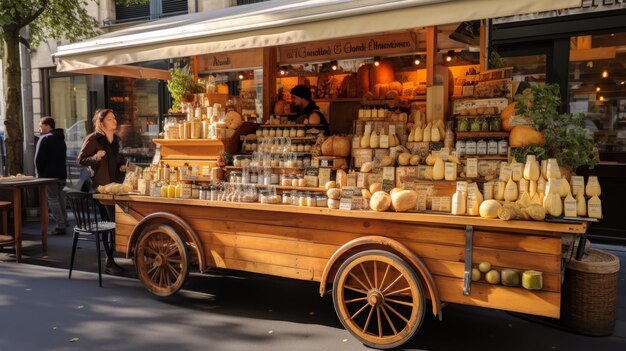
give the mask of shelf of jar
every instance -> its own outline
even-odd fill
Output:
[[[456,134],[456,138],[459,139],[464,139],[485,138],[508,138],[509,134],[509,132],[504,131],[500,131],[498,132],[455,132]]]
[[[301,127],[299,128],[316,127],[322,127],[322,125],[320,124],[263,124],[258,126],[260,127],[258,128],[294,128]]]
[[[272,173],[281,174],[302,174],[305,170],[305,168],[297,168],[279,167],[275,167],[253,166],[251,165],[247,167],[249,167],[252,169],[261,169],[270,168],[272,171]],[[229,172],[232,171],[242,171],[244,167],[229,166],[225,166],[224,169]]]
[[[304,156],[310,155],[313,153],[309,152],[291,151],[287,151],[289,152],[262,152],[266,154],[277,155],[294,154]],[[253,152],[259,152],[256,150],[252,150],[254,151],[245,151],[239,154],[248,155],[252,155]]]
[[[261,138],[266,139],[288,139],[292,141],[313,141],[317,139],[317,136],[301,137],[288,137],[266,136],[258,136],[254,135],[256,136],[241,136],[241,141],[246,141],[257,140]]]
[[[458,119],[467,118],[500,118],[500,115],[490,114],[471,115],[465,115],[455,114],[454,117]]]
[[[474,158],[480,160],[508,160],[508,156],[506,155],[464,155],[460,158],[464,160],[465,160],[469,158]]]

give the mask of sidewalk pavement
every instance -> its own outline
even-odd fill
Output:
[[[103,276],[103,288],[98,288],[94,243],[80,242],[72,280],[67,279],[71,246],[71,234],[49,237],[48,252],[42,253],[38,222],[26,222],[25,227],[23,261],[17,264],[11,248],[0,249],[0,350],[172,350],[242,350],[248,348],[259,350],[366,350],[341,325],[335,314],[330,296],[318,297],[316,283],[245,273],[216,275],[191,274],[183,290],[171,298],[157,298],[146,291],[138,280],[131,260],[120,258],[115,260],[125,269],[124,277]],[[443,310],[443,322],[428,316],[416,337],[404,347],[408,350],[591,350],[626,350],[626,247],[592,245],[619,256],[621,263],[619,277],[617,322],[613,335],[606,337],[588,337],[557,328],[553,320],[509,313],[492,309],[450,304]]]

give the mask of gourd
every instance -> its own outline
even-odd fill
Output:
[[[558,180],[551,178],[549,181],[549,188],[548,193],[545,198],[543,206],[546,210],[546,212],[552,216],[561,216],[563,209],[563,203],[558,193],[558,184]]]
[[[539,166],[537,163],[535,155],[527,155],[526,164],[525,162],[523,174],[524,178],[528,180],[535,181],[539,179],[540,173]]]
[[[582,191],[576,195],[577,209],[577,215],[580,216],[585,217],[587,214],[587,206],[585,198]]]
[[[479,210],[480,217],[487,218],[497,218],[498,216],[498,210],[501,206],[501,204],[496,200],[490,199],[492,200],[487,200],[483,201],[480,205]]]
[[[370,208],[375,211],[382,212],[388,210],[392,203],[391,196],[383,191],[379,191],[372,194],[370,201]]]
[[[507,183],[504,192],[504,200],[507,201],[511,202],[517,200],[518,196],[518,187],[511,177]]]
[[[545,140],[543,134],[535,129],[534,127],[525,125],[514,126],[510,132],[509,139],[509,145],[512,147],[521,147],[528,146],[532,144],[544,144]]]
[[[507,106],[503,109],[500,116],[501,122],[501,126],[503,131],[511,131],[513,127],[510,123],[510,117],[514,115],[515,114],[516,102],[513,102]]]
[[[391,195],[392,203],[394,209],[398,212],[404,212],[410,210],[415,209],[417,204],[417,192],[413,190],[402,190],[398,191]]]
[[[371,126],[370,124],[366,124],[364,129],[364,133],[363,136],[360,141],[360,147],[363,148],[369,148],[370,146],[370,142]]]
[[[407,141],[410,142],[414,142],[414,137],[416,130],[415,126],[414,128],[412,128],[409,134],[408,139]]]
[[[506,187],[506,183],[501,181],[498,181],[496,184],[496,190],[494,194],[494,199],[499,200],[504,200],[504,195]]]
[[[370,148],[374,149],[379,147],[379,142],[380,138],[378,134],[377,134],[375,130],[373,130],[370,136],[370,141],[369,139],[370,147]]]
[[[597,178],[597,176],[589,176],[587,184],[585,188],[585,191],[586,195],[591,197],[594,196],[600,196],[601,194],[601,188]]]
[[[431,140],[431,133],[432,127],[431,123],[428,123],[426,127],[423,131],[423,137],[422,141],[425,142],[430,142]]]
[[[433,180],[440,180],[444,179],[445,175],[445,164],[443,160],[439,157],[438,156],[433,166]]]
[[[401,166],[405,166],[410,164],[410,160],[412,156],[410,153],[404,152],[398,156],[398,164]]]

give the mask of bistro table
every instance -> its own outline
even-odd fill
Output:
[[[0,245],[5,246],[8,244],[15,244],[16,258],[18,262],[21,260],[22,236],[22,189],[35,187],[39,187],[40,216],[43,252],[47,252],[47,237],[48,215],[46,191],[46,185],[58,182],[58,179],[50,178],[34,178],[31,176],[26,176],[22,177],[6,177],[0,178],[0,189],[8,190],[12,190],[13,194],[14,222],[14,232],[13,240],[0,242]]]

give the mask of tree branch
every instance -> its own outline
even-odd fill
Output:
[[[24,18],[23,19],[22,21],[18,21],[17,25],[21,28],[28,25],[36,19],[47,9],[49,0],[42,0],[42,6],[35,11],[35,12],[28,16]]]

